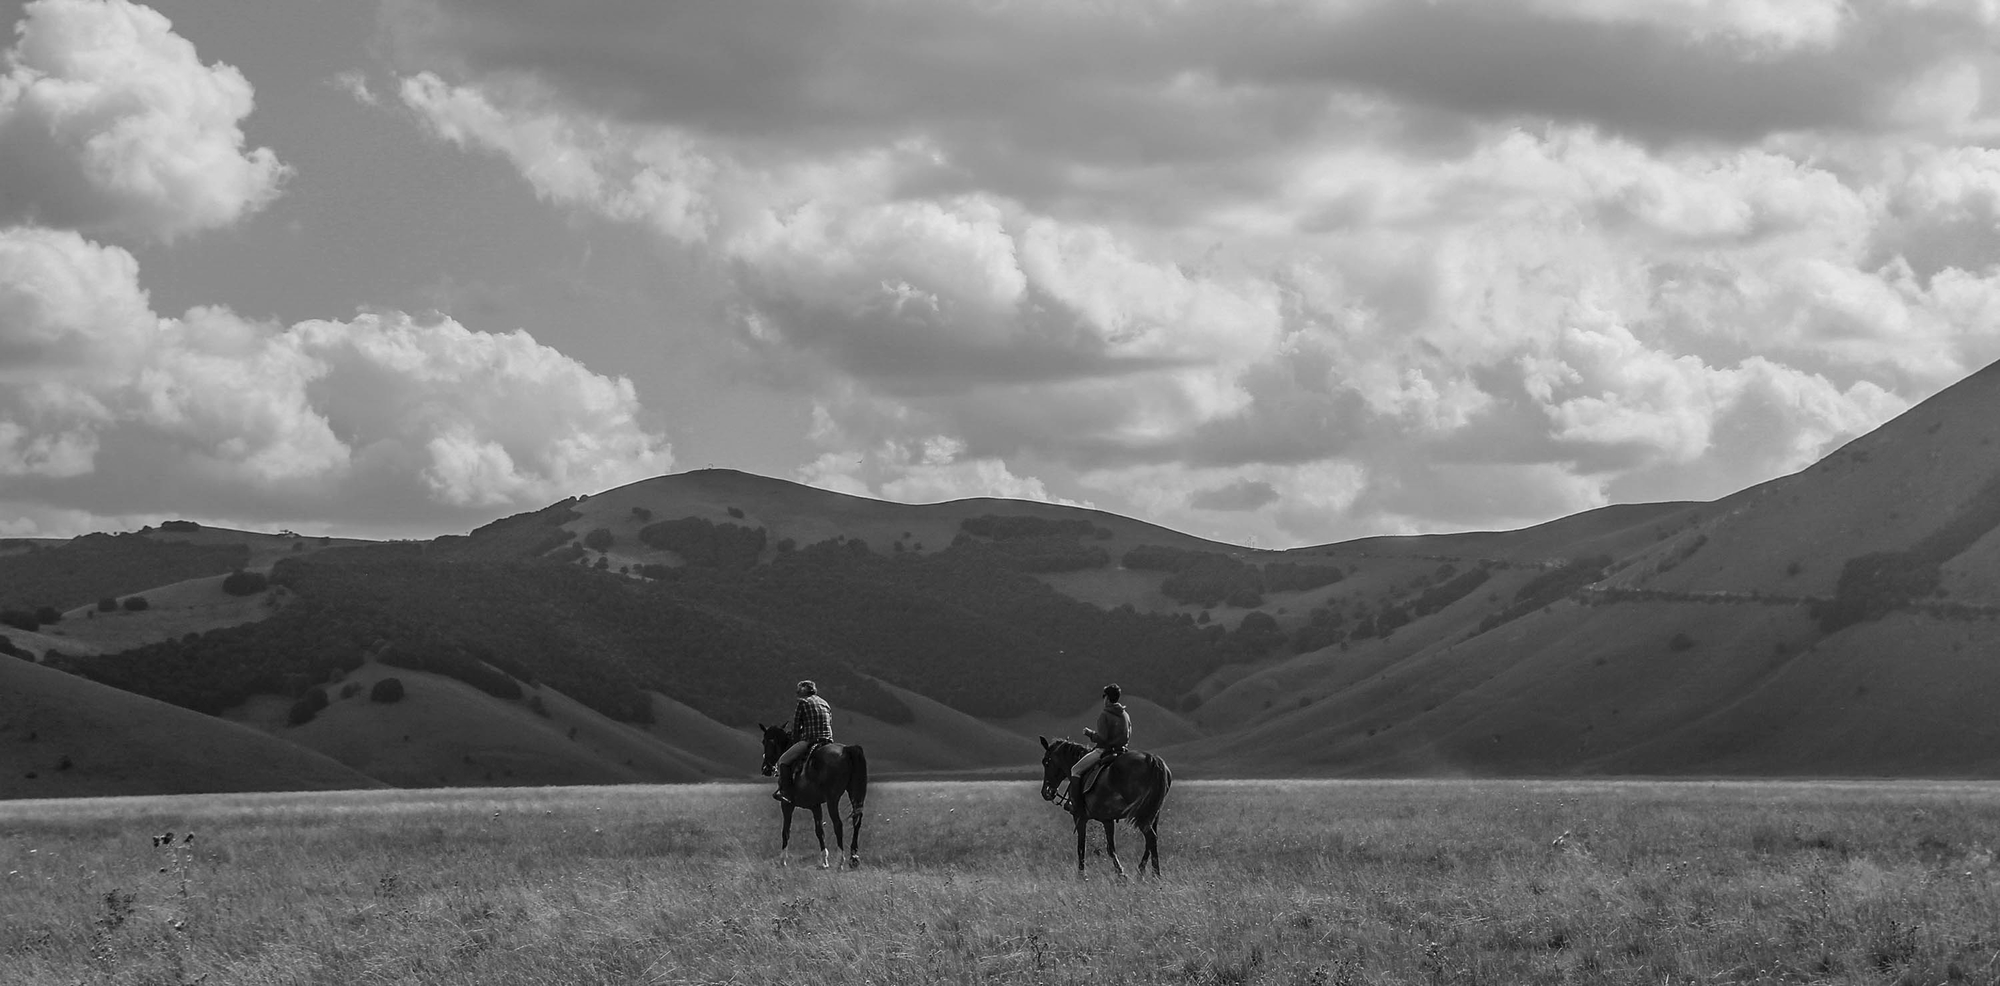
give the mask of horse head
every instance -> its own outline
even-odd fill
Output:
[[[1041,793],[1045,801],[1053,801],[1059,786],[1070,770],[1087,751],[1085,747],[1068,739],[1058,738],[1054,740],[1038,736],[1045,751],[1042,761],[1044,776]]]
[[[762,754],[761,775],[770,776],[774,774],[777,760],[791,745],[793,741],[786,726],[767,726],[759,722],[758,727],[762,734]]]

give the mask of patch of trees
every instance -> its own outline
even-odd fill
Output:
[[[34,632],[38,631],[43,622],[35,612],[24,610],[5,610],[0,612],[0,624],[27,632]]]
[[[1319,649],[1339,643],[1346,639],[1345,617],[1335,606],[1320,606],[1310,611],[1306,622],[1293,630],[1291,644],[1293,649],[1301,653]]]
[[[460,560],[503,560],[541,556],[576,539],[574,532],[560,529],[565,525],[581,518],[582,514],[573,508],[579,499],[571,497],[545,508],[504,517],[475,529],[464,538],[440,539],[433,543],[433,551],[442,557]]]
[[[1176,602],[1212,607],[1223,604],[1252,609],[1262,606],[1264,592],[1300,591],[1335,583],[1345,577],[1338,566],[1275,562],[1260,567],[1220,553],[1142,544],[1128,551],[1120,561],[1127,569],[1171,572],[1160,590]]]
[[[1270,562],[1261,567],[1265,589],[1272,592],[1309,590],[1341,581],[1346,575],[1340,567],[1330,565],[1305,564],[1290,562]]]
[[[379,703],[395,703],[405,698],[405,687],[400,679],[393,677],[385,677],[377,681],[371,688],[369,696],[371,701]]]
[[[89,657],[62,656],[48,663],[93,680],[215,716],[257,694],[303,697],[304,689],[361,666],[363,651],[377,631],[359,615],[307,600],[264,621],[168,640],[112,655]]]
[[[1610,555],[1599,555],[1569,561],[1535,576],[1517,590],[1513,599],[1505,609],[1482,619],[1475,633],[1482,633],[1560,600],[1605,577],[1614,562]]]
[[[1053,536],[1023,537],[997,541],[981,541],[962,535],[953,545],[963,553],[983,556],[995,565],[1026,573],[1051,573],[1101,568],[1110,564],[1110,554],[1102,546],[1082,543],[1074,536]]]
[[[144,595],[134,595],[123,599],[122,608],[129,612],[140,612],[150,608],[150,601]]]
[[[690,517],[656,522],[641,529],[637,537],[644,543],[655,548],[676,552],[688,565],[701,568],[746,569],[755,566],[766,545],[766,531],[762,528],[751,528],[729,523],[716,524],[703,518]]]
[[[1411,609],[1418,618],[1439,611],[1476,590],[1490,578],[1489,566],[1482,565],[1462,573],[1452,574],[1448,571],[1441,570],[1440,574],[1446,576],[1445,580],[1429,587],[1411,602]]]
[[[1860,622],[1871,621],[1937,593],[1942,581],[1941,566],[2000,525],[2000,477],[1988,482],[1940,527],[1904,550],[1872,553],[1849,559],[1843,566],[1832,600],[1814,606],[1814,615],[1822,631],[1832,632]]]
[[[495,697],[508,700],[517,700],[524,695],[520,683],[512,676],[494,667],[479,656],[473,646],[460,641],[441,639],[426,639],[411,643],[392,641],[376,656],[379,662],[388,665],[438,674],[459,680]],[[493,656],[490,650],[482,649],[487,656]]]
[[[1053,538],[1078,538],[1109,539],[1114,535],[1112,531],[1081,518],[1059,519],[1020,515],[994,515],[990,514],[961,520],[960,527],[965,533],[998,541]]]
[[[312,720],[318,713],[329,705],[329,698],[324,687],[313,687],[306,690],[303,696],[290,707],[288,714],[288,723],[293,726],[302,725]]]
[[[378,637],[392,642],[390,654],[423,646],[426,654],[461,652],[523,681],[540,681],[609,716],[642,723],[651,719],[650,690],[667,693],[722,721],[737,725],[772,716],[785,702],[790,682],[813,676],[845,707],[892,721],[909,721],[912,713],[890,694],[855,673],[816,639],[776,633],[754,613],[723,612],[665,591],[698,570],[677,569],[674,583],[644,583],[579,567],[522,561],[467,563],[352,556],[338,565],[312,559],[286,559],[275,571],[301,598],[336,601],[342,610],[360,613]]]
[[[163,532],[176,532],[180,533],[195,532],[201,530],[201,525],[195,522],[187,520],[169,520],[161,523],[158,529]]]
[[[595,528],[584,536],[584,545],[589,549],[600,552],[605,552],[615,545],[615,537],[608,528]]]
[[[58,545],[35,547],[23,553],[0,556],[0,609],[32,611],[45,605],[61,612],[109,596],[122,596],[165,584],[199,577],[221,575],[246,566],[250,558],[247,545],[204,545],[157,540],[137,534],[89,534]]]
[[[1245,614],[1232,635],[1236,643],[1240,645],[1247,654],[1253,657],[1261,657],[1287,641],[1274,616],[1259,610],[1254,610]]]
[[[5,654],[32,661],[34,659],[32,654],[14,644],[11,639],[0,635],[0,654]]]
[[[251,596],[265,591],[268,586],[268,577],[262,573],[239,569],[224,578],[221,587],[226,593],[237,596]]]

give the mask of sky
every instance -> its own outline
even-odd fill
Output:
[[[2000,357],[2000,0],[803,0],[745,3],[589,0],[0,0],[0,296],[0,536],[60,537],[179,519],[250,529],[371,537],[430,537],[662,474],[720,466],[903,503],[992,495],[1086,505],[1230,543],[1285,548],[1364,536],[1522,527],[1611,503],[1717,498],[1804,466]]]

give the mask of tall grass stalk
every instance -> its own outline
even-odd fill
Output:
[[[11,984],[739,983],[1920,983],[2000,981],[2000,877],[1992,847],[2000,825],[2000,785],[1978,783],[1226,782],[1177,783],[1162,823],[1165,880],[1118,882],[1098,857],[1086,882],[1074,880],[1071,825],[1026,783],[892,782],[871,792],[863,869],[819,871],[812,851],[776,867],[777,812],[762,788],[740,785],[375,792],[0,803],[0,982]],[[1123,828],[1120,852],[1135,861],[1141,840]]]

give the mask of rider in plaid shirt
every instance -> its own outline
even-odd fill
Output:
[[[792,788],[794,763],[817,743],[832,741],[831,712],[829,704],[817,694],[816,684],[810,680],[803,680],[797,683],[798,700],[791,728],[794,743],[778,758],[779,788],[772,796],[779,801],[787,801]]]

